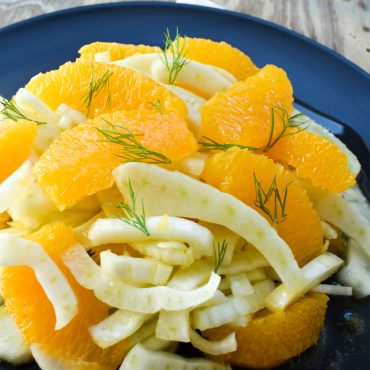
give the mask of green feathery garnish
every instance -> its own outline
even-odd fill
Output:
[[[109,71],[105,71],[101,77],[96,79],[94,69],[92,65],[92,73],[89,85],[89,89],[86,93],[83,98],[83,102],[87,109],[87,115],[89,116],[93,100],[99,92],[103,89],[107,91],[107,97],[105,103],[105,105],[111,106],[111,99],[109,81],[114,72]]]
[[[213,246],[214,252],[214,271],[216,274],[223,261],[225,257],[226,252],[228,245],[227,241],[225,240],[224,239],[222,243],[218,242],[216,247],[215,243]]]
[[[306,126],[302,126],[307,122],[301,122],[296,120],[304,116],[302,112],[289,117],[289,114],[285,108],[281,106],[277,106],[279,107],[271,108],[271,127],[268,142],[263,149],[264,152],[266,152],[272,148],[276,143],[284,137],[291,136],[306,129]],[[275,128],[275,115],[279,116],[283,124],[283,127],[281,131],[275,139],[273,139]],[[287,130],[292,128],[297,130],[287,132]]]
[[[222,150],[226,151],[227,150],[232,147],[237,147],[243,149],[253,150],[257,150],[258,148],[257,147],[247,146],[236,144],[231,144],[225,143],[221,144],[208,137],[204,136],[201,137],[206,141],[201,141],[197,143],[203,146],[202,147],[201,151]]]
[[[158,98],[156,101],[152,102],[149,103],[151,107],[152,108],[162,115],[163,115],[163,107],[161,102]]]
[[[34,120],[24,115],[15,105],[11,100],[8,100],[2,97],[0,103],[2,107],[1,112],[3,116],[13,121],[24,120],[34,122],[38,125],[43,125],[48,123],[46,122],[45,122]]]
[[[133,132],[127,127],[123,125],[115,125],[104,118],[101,119],[107,124],[104,129],[96,128],[105,138],[109,142],[117,144],[121,147],[121,151],[115,155],[123,159],[128,162],[142,162],[154,164],[170,164],[171,160],[163,154],[149,149],[143,146],[137,139],[138,136],[144,136],[141,134],[137,134]]]
[[[131,202],[131,206],[126,203],[121,203],[116,206],[122,211],[123,215],[118,216],[122,221],[136,228],[142,232],[145,236],[150,236],[149,232],[146,225],[146,219],[143,199],[141,199],[141,215],[138,214],[136,210],[136,205],[137,197],[133,189],[130,178],[128,178],[128,186],[129,194]]]
[[[247,146],[238,144],[224,143],[219,143],[212,139],[208,137],[202,136],[207,141],[201,141],[197,143],[203,146],[202,151],[221,150],[225,151],[232,147],[236,147],[241,149],[254,150],[259,151],[266,152],[272,148],[278,141],[284,137],[290,136],[295,134],[306,129],[306,126],[302,126],[307,122],[301,122],[296,120],[300,118],[305,114],[299,113],[294,115],[290,117],[287,111],[284,107],[280,107],[271,108],[271,125],[268,142],[264,147],[259,147]],[[275,117],[276,113],[279,116],[283,124],[283,128],[277,137],[273,139],[275,128]],[[289,128],[297,129],[292,131],[291,130],[287,131]]]
[[[190,62],[185,58],[187,53],[186,42],[186,37],[184,37],[183,43],[184,44],[180,45],[180,35],[177,27],[176,32],[176,36],[174,40],[171,39],[170,30],[169,32],[168,28],[164,35],[165,37],[165,47],[161,55],[161,59],[169,72],[169,76],[168,83],[173,85],[179,73],[184,66]]]
[[[260,182],[254,172],[254,182],[256,195],[256,199],[253,203],[264,212],[275,225],[284,221],[287,217],[286,212],[286,205],[288,192],[288,188],[291,183],[286,184],[281,193],[277,186],[276,175],[275,175],[271,184],[267,191],[267,192],[263,189],[261,180]],[[266,206],[271,198],[273,199],[273,211],[271,212]]]

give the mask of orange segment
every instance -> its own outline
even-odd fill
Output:
[[[113,186],[112,170],[125,160],[115,155],[122,153],[123,147],[118,144],[107,141],[97,128],[107,128],[107,123],[102,119],[98,117],[63,133],[60,137],[56,139],[44,153],[34,167],[34,171],[37,181],[48,198],[54,202],[59,209],[69,208],[82,198]],[[173,113],[163,115],[152,110],[135,110],[118,112],[106,115],[103,117],[114,125],[123,125],[143,136],[137,136],[138,141],[147,148],[163,154],[172,160],[178,160],[198,150],[196,140],[188,128],[185,120]],[[118,132],[124,132],[124,130],[117,127]]]
[[[289,136],[285,137],[278,141],[267,154],[275,160],[291,166],[295,168],[298,177],[303,178],[309,178],[314,185],[323,187],[335,192],[343,192],[351,186],[355,184],[355,178],[354,174],[350,172],[346,155],[340,149],[337,145],[324,138],[307,131],[302,131]]]
[[[10,121],[5,121],[0,124],[0,183],[4,181],[11,174],[29,157],[31,150],[37,131],[37,127],[35,123],[29,121],[21,120],[16,122]]]
[[[201,108],[202,128],[202,135],[221,143],[230,143],[258,147],[264,147],[268,142],[271,130],[271,108],[282,107],[289,113],[293,110],[292,101],[293,103],[292,87],[286,73],[281,69],[272,65],[267,65],[256,74],[245,81],[238,82],[225,91],[217,93]],[[282,128],[282,121],[279,119],[279,115],[275,115],[275,123],[274,138],[278,135]]]
[[[299,265],[303,265],[323,252],[323,237],[320,219],[307,195],[306,191],[296,184],[293,177],[282,165],[275,163],[264,155],[254,154],[244,149],[233,148],[225,152],[221,152],[208,159],[202,177],[207,183],[235,196],[257,211],[272,224],[272,219],[255,204],[256,198],[256,191],[254,183],[254,174],[261,183],[263,190],[267,193],[276,175],[277,187],[282,197],[285,186],[289,183],[285,210],[286,218],[275,226],[277,231],[290,247]],[[275,207],[273,196],[266,204],[266,208],[273,214]],[[281,207],[277,206],[279,221],[283,219],[281,215]]]
[[[8,267],[2,269],[1,290],[5,298],[7,308],[28,343],[38,343],[46,353],[61,360],[96,362],[108,369],[115,370],[119,365],[126,352],[126,346],[123,341],[110,348],[103,350],[94,343],[88,331],[89,326],[96,324],[108,316],[108,307],[96,298],[92,291],[87,290],[78,284],[61,260],[61,254],[76,243],[72,229],[62,224],[45,225],[36,232],[28,236],[29,239],[40,243],[66,276],[78,299],[78,314],[67,326],[58,331],[54,331],[55,317],[53,307],[38,282],[32,269],[24,266]]]
[[[44,101],[54,111],[60,104],[64,103],[85,114],[89,113],[86,97],[90,90],[90,83],[92,79],[96,82],[111,74],[106,83],[101,85],[100,90],[93,94],[89,116],[94,117],[102,114],[120,110],[143,109],[148,108],[151,102],[160,101],[164,112],[174,112],[182,117],[187,118],[187,109],[184,102],[164,87],[140,73],[130,69],[119,66],[102,63],[93,63],[89,61],[81,60],[73,63],[69,62],[63,65],[59,69],[35,76],[26,86],[26,89]]]
[[[216,42],[208,39],[196,38],[180,38],[180,45],[183,45],[184,41],[187,43],[185,47],[187,51],[186,57],[192,60],[222,68],[234,75],[239,80],[244,80],[248,77],[253,75],[258,72],[258,68],[253,63],[250,58],[241,51],[225,42]]]
[[[143,54],[160,52],[161,50],[159,47],[153,46],[142,45],[124,44],[112,42],[95,42],[82,46],[79,50],[80,58],[90,61],[93,60],[95,54],[98,53],[109,51],[112,61],[123,59],[137,53]]]
[[[7,212],[4,212],[0,213],[0,230],[6,227],[6,223],[9,219],[9,216]]]
[[[269,369],[278,366],[282,364],[291,358],[298,355],[316,343],[319,339],[320,331],[323,326],[328,299],[326,295],[318,293],[311,293],[293,304],[283,311],[270,313],[266,310],[245,327],[235,327],[227,325],[205,332],[206,337],[212,340],[218,340],[235,331],[238,345],[237,351],[221,356],[214,358],[218,361],[249,368],[258,369]]]

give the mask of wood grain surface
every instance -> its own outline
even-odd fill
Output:
[[[341,54],[370,73],[370,0],[213,0],[213,2],[228,9],[238,11],[271,21],[294,30],[315,40],[325,45]],[[37,15],[61,9],[77,6],[118,1],[113,0],[0,0],[0,27]],[[194,3],[201,5],[210,1],[182,0],[183,2]],[[176,0],[166,0],[172,3]]]

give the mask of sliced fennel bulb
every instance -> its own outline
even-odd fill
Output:
[[[242,317],[244,317],[261,309],[265,306],[264,299],[275,287],[274,283],[270,279],[256,283],[254,286],[254,294],[246,296],[231,296],[220,302],[208,307],[195,309],[192,313],[192,327],[203,331],[207,329],[218,327],[225,324],[234,322]]]
[[[193,290],[184,292],[175,290],[165,286],[160,286],[148,288],[138,288],[103,274],[100,268],[92,259],[83,247],[78,245],[67,250],[63,257],[63,261],[68,267],[79,283],[86,288],[94,290],[95,294],[99,299],[113,307],[136,312],[147,313],[153,313],[158,312],[163,309],[169,311],[181,310],[196,306],[206,301],[212,297],[217,289],[220,279],[218,275],[212,272],[207,283],[201,287]]]
[[[185,243],[177,241],[154,241],[150,242],[141,242],[129,243],[133,248],[142,254],[146,256],[151,257],[165,264],[173,266],[179,265],[185,267],[189,266],[194,263],[195,259],[193,249],[188,247]]]
[[[220,355],[229,353],[237,350],[237,343],[235,333],[231,333],[222,339],[217,341],[210,341],[200,336],[196,331],[192,330],[190,332],[191,345],[204,353],[212,355]]]
[[[272,310],[279,310],[284,309],[292,302],[313,288],[336,272],[342,266],[344,261],[332,253],[327,252],[312,260],[301,268],[306,279],[306,283],[300,286],[298,289],[292,290],[283,283],[273,290],[266,299],[266,306]]]
[[[170,280],[167,285],[167,286],[177,290],[185,291],[194,289],[198,287],[206,282],[212,270],[210,263],[206,259],[202,259],[195,262],[189,267],[184,269],[180,269],[175,272]]]
[[[6,310],[5,306],[0,306],[0,360],[8,362],[14,365],[20,365],[31,361],[32,359],[31,353],[29,348],[24,341],[21,333],[14,321]]]
[[[335,285],[325,284],[320,284],[318,285],[312,289],[312,291],[324,293],[330,295],[348,296],[352,296],[353,292],[353,288],[348,286]]]
[[[122,280],[134,283],[144,283],[156,285],[165,285],[170,277],[172,270],[172,266],[166,265],[153,259],[141,258],[137,258],[121,255],[123,256],[117,255],[109,251],[104,251],[100,253],[100,260],[102,272],[116,277]]]
[[[0,234],[0,266],[10,266],[25,265],[30,267],[34,270],[36,277],[54,308],[56,319],[55,330],[63,329],[74,317],[78,311],[78,303],[75,295],[66,278],[58,267],[45,251],[40,244],[9,234]]]
[[[265,257],[262,256],[260,252],[259,252],[253,248],[248,248],[247,250],[243,250],[237,253],[235,253],[229,265],[225,266],[221,266],[218,270],[219,274],[223,275],[230,274],[236,274],[245,272],[249,272],[259,268],[268,267],[269,264]]]
[[[180,356],[170,353],[158,351],[158,352],[151,351],[147,349],[142,345],[138,344],[129,352],[119,370],[165,370],[231,370],[230,366],[226,365],[222,365],[205,359],[188,358],[186,359]]]
[[[193,249],[193,253],[199,258],[204,255],[209,256],[213,254],[213,238],[209,230],[192,221],[183,219],[177,217],[163,216],[146,217],[146,226],[150,235],[146,236],[141,231],[134,227],[117,218],[99,219],[92,225],[88,235],[90,240],[96,245],[111,243],[129,243],[133,242],[165,240],[170,241],[180,241],[188,243],[189,247]]]
[[[149,182],[150,186],[144,186],[141,190],[141,196],[145,205],[145,210],[148,215],[162,214],[166,213],[172,216],[195,218],[225,226],[241,236],[255,246],[275,269],[284,283],[292,289],[296,289],[306,281],[289,247],[278,235],[275,229],[257,212],[229,194],[223,193],[213,187],[180,173],[166,170],[157,166],[143,163],[126,163],[116,168],[113,172],[116,183],[125,198],[129,197],[128,190],[128,179],[130,179],[133,187],[137,188]]]
[[[89,331],[94,341],[102,348],[106,348],[115,344],[122,340],[127,338],[138,330],[152,315],[122,310],[118,310],[101,322],[89,328]]]
[[[308,189],[310,197],[313,200],[314,206],[321,218],[337,227],[357,242],[367,256],[370,257],[370,221],[362,215],[360,211],[353,205],[344,199],[341,194],[333,193],[315,189]]]
[[[155,333],[156,337],[160,339],[173,341],[184,342],[190,342],[190,325],[189,310],[185,310],[175,311],[168,311],[164,310],[160,311]]]
[[[27,160],[15,171],[6,179],[0,184],[0,213],[7,211],[16,200],[24,194],[31,185],[33,181],[32,169],[35,162],[35,160],[32,156],[31,158]]]
[[[176,78],[176,82],[181,82],[193,87],[205,94],[211,96],[217,92],[228,88],[237,81],[235,77],[227,71],[213,66],[190,60],[186,60],[185,64],[181,69]],[[164,83],[169,83],[169,73],[168,69],[164,63],[161,55],[157,53],[149,53],[147,54],[135,54],[122,60],[114,61],[113,64],[119,65],[128,68],[138,70],[155,80]],[[167,53],[167,58],[170,65],[173,63],[173,56]]]
[[[358,298],[362,298],[370,295],[370,271],[369,267],[370,263],[370,258],[356,242],[351,239],[348,244],[348,249],[346,262],[343,268],[339,271],[338,276],[339,281],[344,284],[349,285],[353,287],[354,295]]]

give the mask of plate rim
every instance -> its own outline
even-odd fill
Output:
[[[364,69],[332,49],[302,34],[273,22],[255,16],[226,9],[215,8],[206,6],[191,4],[186,4],[174,2],[156,1],[120,1],[112,3],[102,3],[78,6],[59,10],[42,14],[26,19],[22,20],[0,28],[0,39],[8,34],[25,28],[30,27],[34,24],[39,22],[56,20],[64,15],[69,15],[74,13],[78,15],[82,14],[87,11],[93,11],[101,9],[128,7],[146,7],[150,6],[161,7],[176,8],[180,9],[182,8],[208,12],[236,17],[272,28],[277,31],[290,36],[313,47],[317,48],[329,55],[338,62],[358,73],[370,83],[370,72],[365,71]]]
[[[316,49],[322,53],[331,57],[333,63],[339,63],[349,72],[356,73],[359,77],[364,79],[368,83],[370,83],[370,74],[357,65],[328,47],[295,31],[266,20],[253,16],[228,10],[206,7],[198,5],[186,4],[170,3],[162,1],[130,1],[124,2],[120,1],[115,3],[104,3],[87,5],[64,9],[36,16],[11,24],[0,29],[0,44],[2,38],[14,32],[21,31],[38,24],[48,24],[48,22],[63,22],[63,15],[74,15],[83,17],[84,13],[92,11],[118,8],[122,9],[131,7],[136,8],[152,7],[174,9],[190,9],[206,13],[233,16],[239,19],[265,26],[284,35],[291,37],[298,41]],[[25,366],[30,366],[25,369],[31,370],[31,364]]]

